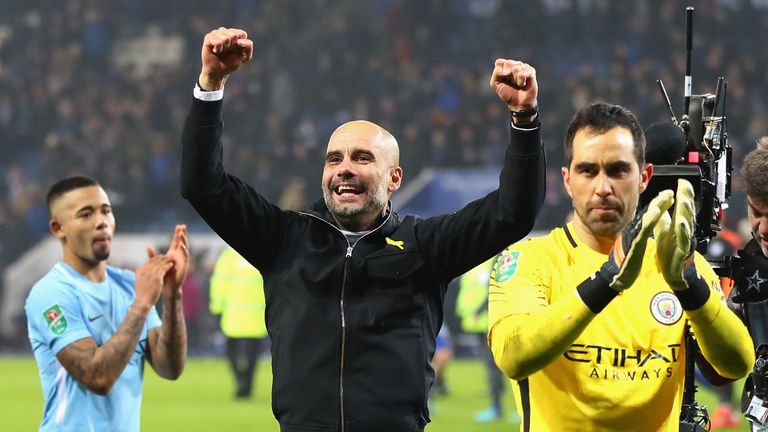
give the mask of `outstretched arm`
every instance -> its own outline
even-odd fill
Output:
[[[250,60],[253,54],[253,42],[248,39],[245,31],[237,29],[219,28],[208,33],[204,38],[201,50],[201,70],[198,83],[203,92],[195,92],[190,111],[185,121],[181,139],[181,196],[188,200],[198,213],[219,236],[252,263],[263,269],[274,256],[269,253],[281,241],[283,212],[238,178],[227,173],[224,166],[223,147],[221,141],[223,130],[222,116],[223,94],[212,94],[212,90],[221,90],[230,74]],[[254,238],[258,238],[263,247],[252,248]]]
[[[513,113],[510,144],[506,147],[497,190],[469,204],[457,212],[423,221],[417,234],[420,248],[425,251],[450,251],[446,253],[425,253],[433,272],[449,280],[460,275],[493,256],[510,244],[522,238],[530,232],[543,201],[545,192],[545,159],[537,115],[531,110],[536,107],[538,87],[534,68],[520,61],[497,58],[490,79],[490,85],[500,98]]]

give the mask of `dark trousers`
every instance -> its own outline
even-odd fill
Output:
[[[251,396],[256,367],[256,362],[260,353],[264,338],[227,338],[226,343],[226,353],[228,360],[236,381],[236,397],[241,398],[248,398]]]
[[[487,337],[485,333],[477,334],[477,336],[480,340],[480,348],[482,355],[484,364],[486,369],[489,394],[492,405],[501,411],[501,399],[505,389],[506,381],[506,377],[498,368],[493,358],[493,355],[490,349],[487,345]]]

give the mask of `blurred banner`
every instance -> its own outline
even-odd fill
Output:
[[[483,168],[459,169],[426,169],[413,181],[393,196],[393,205],[397,212],[402,216],[411,214],[420,216],[425,218],[455,211],[472,201],[484,196],[498,187],[500,168],[496,167],[485,167]]]

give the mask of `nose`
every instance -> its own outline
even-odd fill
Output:
[[[596,183],[595,192],[597,195],[602,197],[612,195],[612,184],[609,176],[605,175],[604,173],[600,173],[596,178]]]
[[[336,174],[337,177],[348,178],[354,176],[353,165],[350,159],[345,157],[342,161],[338,164]]]
[[[97,213],[96,221],[97,225],[95,229],[100,230],[104,229],[108,227],[108,222],[109,216],[101,212]]]
[[[758,232],[763,239],[768,239],[768,216],[763,216],[759,219],[758,226]]]

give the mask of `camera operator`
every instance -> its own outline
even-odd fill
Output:
[[[764,431],[768,420],[768,401],[768,385],[765,380],[768,375],[768,300],[768,136],[758,139],[757,148],[746,156],[742,170],[742,176],[747,197],[748,217],[753,237],[739,254],[732,262],[732,272],[735,285],[730,299],[732,308],[741,314],[746,323],[757,351],[757,361],[753,372],[746,381],[742,401],[742,409],[752,424],[753,431]]]

